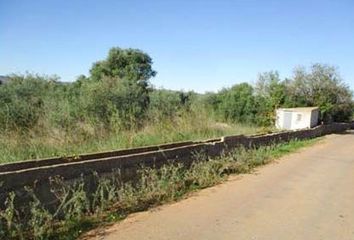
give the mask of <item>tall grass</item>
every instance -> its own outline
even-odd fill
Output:
[[[174,118],[163,118],[156,120],[147,122],[143,127],[125,130],[117,126],[113,126],[109,129],[103,129],[96,126],[87,124],[69,131],[61,131],[51,127],[46,128],[42,127],[38,127],[25,133],[11,131],[7,133],[5,132],[0,135],[0,163],[10,162],[29,159],[35,159],[56,156],[62,156],[75,155],[84,153],[151,145],[177,141],[192,140],[197,140],[236,134],[250,134],[260,132],[260,128],[244,124],[224,123],[219,123],[212,119],[205,113],[187,113]]]
[[[14,202],[16,197],[15,193],[9,193],[6,203],[6,209],[0,212],[0,239],[76,239],[82,232],[99,224],[120,220],[130,213],[146,209],[163,203],[180,199],[189,192],[215,185],[223,181],[231,174],[247,173],[256,167],[267,163],[273,159],[294,151],[304,146],[314,143],[317,140],[306,140],[248,150],[239,148],[230,154],[211,159],[201,154],[197,154],[194,163],[188,169],[182,164],[167,164],[159,169],[149,168],[140,168],[137,182],[121,182],[119,172],[115,172],[106,177],[97,178],[98,183],[95,190],[87,192],[84,179],[69,185],[59,178],[55,179],[52,190],[59,202],[58,208],[50,213],[29,189],[28,190],[32,195],[32,201],[25,209],[30,209],[25,216],[20,216],[21,210],[15,208]]]

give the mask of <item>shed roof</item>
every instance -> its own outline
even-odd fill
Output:
[[[310,112],[314,110],[318,110],[320,108],[316,107],[298,107],[296,108],[280,108],[276,110],[280,110],[285,111],[297,112],[301,111],[302,112]]]

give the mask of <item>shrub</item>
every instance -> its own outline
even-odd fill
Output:
[[[0,128],[4,130],[25,130],[34,127],[42,116],[44,116],[45,112],[44,104],[45,100],[53,90],[54,86],[57,85],[56,78],[50,77],[44,77],[30,74],[28,75],[12,75],[8,83],[1,85],[0,90]]]

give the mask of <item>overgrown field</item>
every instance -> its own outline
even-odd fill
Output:
[[[190,91],[174,91],[155,88],[149,81],[158,73],[153,69],[151,56],[137,49],[112,48],[106,58],[93,64],[89,76],[79,76],[75,82],[60,82],[56,76],[43,76],[31,74],[8,76],[6,83],[0,83],[0,163],[53,156],[75,155],[81,153],[147,145],[176,141],[202,139],[231,134],[245,134],[265,132],[272,128],[275,119],[274,112],[277,107],[295,107],[318,106],[321,112],[320,122],[349,121],[353,113],[353,103],[352,92],[342,80],[336,68],[323,64],[314,64],[308,69],[303,67],[295,68],[293,76],[282,80],[276,70],[260,74],[255,84],[242,83],[214,92],[201,94]]]
[[[167,121],[156,124],[151,124],[135,130],[123,130],[119,128],[115,129],[105,130],[100,133],[94,133],[88,136],[83,136],[58,132],[49,134],[38,133],[30,131],[25,135],[17,133],[8,133],[0,136],[0,163],[4,163],[29,159],[35,159],[47,157],[77,155],[84,153],[94,152],[158,144],[172,142],[190,140],[202,140],[229,135],[261,133],[268,130],[263,128],[252,125],[231,123],[222,123],[214,121],[203,113],[197,114],[190,112],[188,116],[183,116]]]
[[[119,172],[114,172],[111,176],[103,178],[97,178],[97,188],[92,192],[86,192],[85,181],[78,181],[70,186],[62,182],[60,178],[53,180],[53,190],[60,204],[55,211],[49,212],[39,201],[33,193],[33,201],[19,210],[13,206],[17,196],[11,192],[5,204],[7,209],[0,211],[0,239],[75,239],[87,230],[100,225],[122,219],[130,213],[143,210],[163,203],[177,200],[196,190],[212,186],[226,180],[228,175],[232,174],[247,173],[256,167],[267,163],[288,153],[295,151],[300,148],[312,144],[318,140],[307,140],[305,141],[293,141],[289,143],[251,149],[237,149],[230,154],[211,159],[201,154],[195,153],[195,161],[189,169],[181,164],[168,164],[159,169],[140,168],[138,182],[120,182]],[[32,189],[27,189],[30,193]],[[22,212],[26,212],[25,217]]]

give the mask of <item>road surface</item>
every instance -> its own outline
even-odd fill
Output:
[[[95,230],[84,238],[92,240],[96,239],[113,240],[119,239],[130,240],[145,239],[162,240],[214,240],[218,239],[243,240],[278,240],[302,239],[315,240],[320,239],[337,240],[354,240],[354,131],[346,134],[330,135],[313,146],[305,148],[297,152],[258,169],[255,174],[248,174],[231,177],[227,182],[211,188],[203,190],[195,194],[190,198],[149,211],[132,215],[123,221],[105,229]]]

